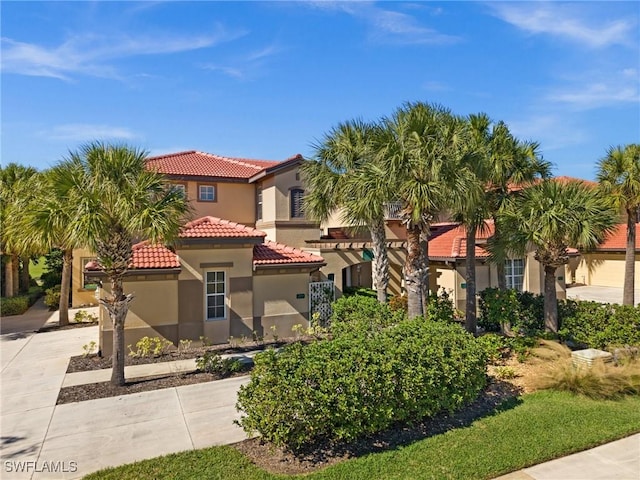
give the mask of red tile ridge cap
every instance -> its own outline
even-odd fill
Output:
[[[211,216],[205,216],[191,221],[184,225],[183,230],[184,231],[203,224],[206,223],[221,225],[228,225],[228,226],[238,230],[242,230],[248,233],[252,233],[257,237],[266,237],[266,233],[264,232],[248,226],[217,217]]]

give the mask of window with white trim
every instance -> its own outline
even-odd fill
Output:
[[[290,192],[290,218],[304,218],[303,206],[303,202],[304,190],[300,189],[292,189]]]
[[[173,184],[172,187],[173,188],[179,191],[186,197],[186,185],[181,183],[175,183],[177,184]]]
[[[507,259],[505,262],[505,269],[506,287],[514,290],[523,291],[524,271],[524,259]]]
[[[226,318],[226,275],[224,271],[207,271],[205,274],[205,320],[221,320]]]
[[[263,197],[262,186],[258,185],[257,187],[256,194],[256,216],[257,220],[262,220],[263,210]]]
[[[215,185],[206,185],[202,184],[198,186],[198,200],[205,202],[216,202],[216,189]]]

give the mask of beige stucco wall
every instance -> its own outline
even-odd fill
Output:
[[[254,184],[242,183],[218,182],[192,181],[180,181],[176,180],[171,183],[180,183],[186,185],[187,195],[193,209],[192,219],[196,219],[205,216],[213,216],[225,219],[246,225],[253,226],[255,223],[255,212],[256,192]],[[216,186],[216,202],[204,202],[198,201],[198,184],[208,185],[212,184]]]
[[[276,326],[276,334],[281,338],[293,336],[292,327],[297,324],[301,324],[305,329],[308,325],[309,297],[309,273],[298,270],[291,274],[289,269],[266,269],[257,271],[254,277],[254,314],[256,318],[255,330],[267,339],[273,339],[272,326]],[[304,295],[304,298],[297,298],[298,295]]]
[[[589,285],[604,286],[622,288],[624,283],[625,256],[624,252],[597,252],[582,255],[576,259],[567,266],[567,277],[571,278],[572,268],[575,268],[574,273],[575,282]],[[640,253],[637,253],[635,263],[635,284],[640,286]]]
[[[125,345],[131,345],[135,350],[135,343],[144,336],[165,338],[176,345],[179,339],[177,323],[178,319],[178,303],[177,274],[156,274],[154,275],[130,275],[125,278],[123,284],[125,294],[133,294],[134,297],[130,304],[125,323]],[[102,356],[109,356],[112,352],[112,338],[113,330],[111,321],[105,309],[101,307],[99,316],[100,328],[99,345]],[[102,298],[110,292],[110,284],[106,280],[100,294]]]

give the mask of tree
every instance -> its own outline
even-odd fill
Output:
[[[530,243],[535,249],[535,259],[544,266],[544,312],[545,330],[557,333],[558,327],[557,300],[555,282],[555,273],[557,268],[568,263],[568,248],[590,249],[597,245],[608,234],[614,230],[616,214],[609,201],[596,190],[579,181],[563,183],[550,179],[523,190],[519,198],[511,200],[509,204],[503,211],[499,221],[515,253],[523,254]]]
[[[341,210],[342,220],[351,225],[366,226],[370,231],[374,256],[372,272],[373,285],[377,292],[378,302],[386,303],[389,278],[389,265],[387,253],[384,217],[384,204],[390,199],[389,182],[375,161],[375,146],[380,134],[380,126],[355,119],[340,124],[329,131],[315,148],[315,160],[303,164],[302,171],[308,193],[305,197],[305,212],[312,217],[325,222],[334,211]]]
[[[28,270],[28,260],[33,252],[29,245],[25,243],[21,245],[21,239],[19,235],[14,235],[15,231],[9,228],[15,222],[20,219],[20,206],[27,202],[35,191],[29,184],[37,174],[37,170],[31,167],[27,167],[14,163],[10,163],[0,170],[0,223],[3,227],[3,231],[0,248],[3,255],[6,255],[5,268],[5,296],[11,297],[17,294],[19,289],[19,266],[22,254],[24,264]]]
[[[73,243],[84,244],[96,253],[98,262],[111,284],[111,293],[100,301],[107,310],[113,325],[112,385],[124,385],[124,357],[125,353],[124,328],[129,304],[133,298],[131,294],[124,295],[123,279],[130,267],[133,254],[132,245],[134,241],[143,238],[149,239],[152,243],[169,242],[176,238],[189,210],[189,206],[183,194],[176,189],[167,188],[161,175],[146,168],[146,153],[134,147],[93,142],[85,145],[55,166],[72,186],[68,191],[68,203],[75,206],[74,212],[69,219],[70,238]]]
[[[625,211],[627,220],[627,230],[625,260],[625,268],[623,294],[623,305],[634,305],[634,298],[636,225],[640,206],[640,144],[630,144],[623,147],[619,146],[610,148],[606,156],[599,161],[598,180],[604,192],[612,198],[616,207]]]
[[[391,117],[384,120],[385,139],[379,144],[378,155],[393,190],[402,203],[401,217],[407,231],[407,253],[404,268],[405,287],[407,291],[408,315],[410,319],[423,314],[427,299],[428,287],[428,237],[431,223],[449,206],[451,192],[456,191],[462,196],[468,186],[463,177],[464,172],[458,168],[458,162],[466,146],[465,130],[448,109],[438,105],[417,102],[404,104]]]

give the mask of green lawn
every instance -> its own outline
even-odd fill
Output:
[[[487,479],[620,438],[640,431],[640,397],[628,397],[618,401],[595,401],[565,393],[546,391],[528,395],[502,408],[500,412],[477,421],[468,427],[452,430],[398,449],[366,456],[329,467],[305,478],[344,480],[382,478],[386,480],[401,479]],[[89,475],[86,479],[155,479],[159,478],[239,480],[293,478],[285,475],[272,475],[256,467],[232,447],[213,447],[205,449],[170,455],[102,471]]]
[[[40,257],[37,264],[32,261],[30,261],[29,270],[31,277],[38,280],[44,271],[45,265],[45,260],[46,260],[44,256],[43,256],[41,257]]]

